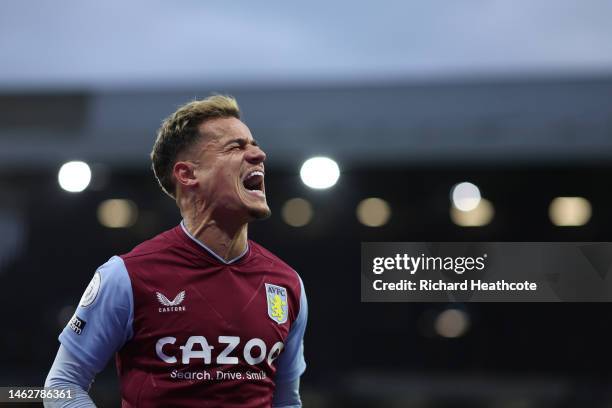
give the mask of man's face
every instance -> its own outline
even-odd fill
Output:
[[[208,120],[200,126],[201,141],[195,145],[190,154],[195,160],[197,164],[194,174],[198,182],[197,189],[207,208],[218,214],[237,220],[246,222],[256,219],[267,218],[271,213],[266,201],[264,181],[264,162],[267,157],[254,140],[248,127],[238,119],[231,117]]]

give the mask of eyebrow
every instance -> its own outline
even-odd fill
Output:
[[[243,146],[249,143],[246,139],[242,138],[238,138],[230,140],[224,145],[227,146],[231,144],[236,143],[237,143],[241,146]],[[259,146],[259,145],[255,139],[252,139],[251,144],[254,146]]]

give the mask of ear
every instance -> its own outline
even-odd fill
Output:
[[[185,187],[192,187],[197,185],[197,180],[195,174],[195,167],[194,163],[187,161],[177,161],[173,167],[173,175],[176,181],[177,185],[181,185]]]

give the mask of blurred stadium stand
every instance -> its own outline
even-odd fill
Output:
[[[382,162],[401,165],[414,163],[449,162],[503,162],[511,164],[520,161],[541,162],[554,160],[589,161],[609,158],[612,148],[609,100],[612,89],[612,77],[564,78],[554,79],[547,77],[538,79],[452,81],[356,84],[281,87],[272,83],[233,88],[220,86],[214,89],[89,91],[0,93],[0,167],[35,169],[54,168],[62,161],[75,158],[126,168],[140,169],[148,163],[147,151],[159,123],[177,106],[196,97],[204,97],[215,91],[235,95],[244,111],[244,118],[269,154],[269,163],[287,168],[295,168],[296,163],[314,154],[328,154],[341,161],[344,168],[362,164],[378,165]],[[371,149],[375,140],[376,150]]]

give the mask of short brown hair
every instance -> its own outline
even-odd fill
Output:
[[[157,133],[157,137],[151,153],[152,167],[155,176],[159,184],[165,193],[175,198],[176,188],[172,175],[173,167],[179,154],[186,148],[194,144],[200,135],[199,126],[205,121],[213,118],[232,117],[240,119],[240,111],[237,102],[233,97],[224,95],[214,95],[207,98],[190,102],[178,108],[178,110],[164,120]]]

